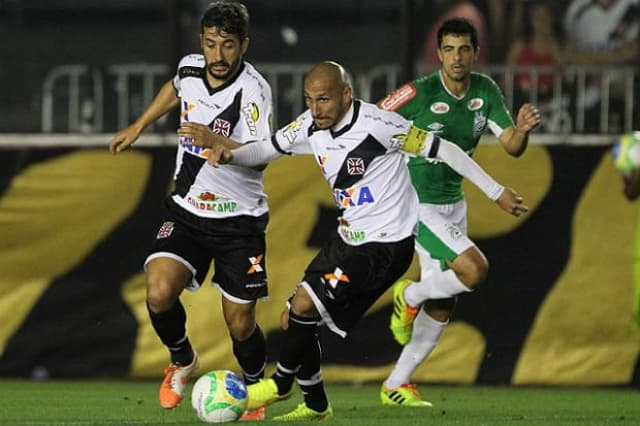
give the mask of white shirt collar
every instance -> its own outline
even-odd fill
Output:
[[[346,126],[350,124],[352,120],[354,112],[354,104],[353,99],[349,108],[341,120],[337,123],[331,128],[332,132],[337,132],[344,128]]]

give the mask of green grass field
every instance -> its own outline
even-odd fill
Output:
[[[587,389],[529,388],[462,386],[418,386],[423,394],[435,404],[433,409],[388,408],[380,405],[378,397],[378,385],[353,386],[343,385],[330,385],[327,390],[336,416],[330,423],[334,425],[505,425],[538,424],[573,425],[640,424],[640,392],[632,389]],[[0,425],[164,425],[202,425],[191,409],[188,397],[176,410],[164,411],[157,405],[157,383],[144,381],[41,381],[0,380]],[[301,394],[297,390],[289,400],[278,403],[268,409],[268,417],[289,411],[301,401]],[[266,420],[265,424],[275,424]]]

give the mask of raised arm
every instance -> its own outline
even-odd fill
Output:
[[[540,114],[537,108],[531,104],[526,103],[519,109],[516,121],[516,125],[508,127],[501,133],[499,139],[505,150],[512,156],[517,157],[521,156],[527,148],[529,135],[532,130],[540,124],[541,119]]]
[[[134,143],[145,128],[169,111],[179,105],[179,101],[172,80],[168,80],[161,88],[144,112],[138,117],[134,123],[116,133],[109,143],[109,150],[114,154],[126,149]]]

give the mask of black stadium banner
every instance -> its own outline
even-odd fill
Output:
[[[638,204],[623,199],[621,178],[613,167],[608,147],[594,146],[531,145],[524,157],[512,159],[497,145],[481,145],[474,157],[498,180],[523,194],[531,212],[519,219],[508,216],[471,185],[465,185],[469,206],[469,233],[490,260],[489,281],[480,289],[460,297],[455,317],[432,356],[418,368],[413,380],[420,382],[532,385],[639,385],[640,329],[633,323],[634,262],[638,262]],[[147,320],[142,263],[158,228],[161,201],[168,192],[175,163],[173,147],[140,147],[112,157],[105,148],[1,148],[0,163],[0,377],[98,378],[159,378],[169,359]],[[271,209],[267,258],[271,300],[258,304],[258,320],[267,335],[270,361],[274,360],[280,340],[279,314],[306,266],[325,236],[336,229],[336,213],[331,193],[311,157],[282,158],[268,166],[264,179]],[[344,340],[323,329],[323,370],[326,381],[341,382],[382,381],[388,374],[401,350],[388,331],[391,291],[378,301],[352,333]],[[188,313],[189,334],[202,359],[202,370],[220,368],[238,370],[222,316],[219,292],[207,284],[198,291],[181,296]],[[418,270],[415,260],[406,277],[417,278]]]

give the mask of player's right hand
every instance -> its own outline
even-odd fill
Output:
[[[112,154],[116,154],[126,149],[135,142],[138,138],[142,130],[134,124],[132,124],[126,128],[116,133],[109,143],[109,149]]]
[[[505,211],[514,216],[518,217],[522,214],[528,212],[529,209],[527,205],[524,204],[523,199],[516,191],[511,188],[505,187],[503,191],[496,201],[497,204]]]

